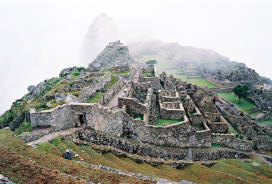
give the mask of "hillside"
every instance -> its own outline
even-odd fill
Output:
[[[156,183],[160,184],[229,183],[272,183],[271,157],[272,145],[272,132],[262,127],[245,113],[257,107],[246,108],[242,106],[234,107],[232,99],[226,100],[222,99],[231,96],[222,93],[218,97],[217,92],[222,89],[199,74],[198,65],[192,64],[187,65],[194,75],[199,75],[198,78],[186,78],[182,75],[177,74],[177,69],[160,68],[165,64],[169,55],[161,49],[160,56],[156,55],[157,49],[150,51],[146,50],[147,55],[131,56],[128,47],[123,45],[119,40],[108,44],[104,49],[88,67],[72,67],[63,69],[58,76],[28,87],[29,92],[12,104],[11,108],[0,117],[0,124],[2,128],[0,132],[0,174],[17,183]],[[217,66],[228,63],[227,59],[211,51],[206,59],[216,63],[217,59],[221,60]],[[60,156],[68,149],[72,154],[72,160],[66,160]],[[199,57],[204,57],[206,51],[195,49],[196,57],[195,64]],[[138,62],[153,59],[153,64],[147,65]],[[179,49],[179,45],[171,45],[174,55]],[[156,69],[157,65],[160,69],[166,69],[171,75]],[[178,61],[169,59],[168,67]],[[196,85],[184,80],[188,79],[200,85]],[[200,87],[208,84],[210,88]],[[190,54],[183,58],[191,58]]]

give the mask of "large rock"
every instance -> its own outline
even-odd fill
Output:
[[[55,99],[57,103],[63,100],[65,100],[66,96],[62,94],[56,94],[55,97]]]
[[[61,77],[69,76],[73,73],[75,72],[79,72],[78,68],[76,67],[68,67],[70,68],[66,68],[61,71],[59,75]]]
[[[76,98],[78,97],[73,96],[75,95],[68,94],[65,99],[65,103],[67,104],[75,102],[79,102],[80,101]]]

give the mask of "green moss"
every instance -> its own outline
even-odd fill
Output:
[[[71,88],[74,84],[74,82],[69,82],[68,84]]]

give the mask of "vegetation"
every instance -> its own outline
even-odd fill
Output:
[[[14,132],[16,134],[14,135],[19,135],[23,133],[24,132],[31,132],[32,130],[31,123],[26,121],[26,120],[18,127],[20,128],[16,128]]]
[[[139,119],[143,120],[143,115],[134,115],[134,119],[136,119],[141,118]]]
[[[268,119],[270,120],[266,120],[258,122],[257,123],[261,124],[268,125],[272,124],[272,119]]]
[[[203,78],[198,76],[192,77],[192,76],[190,77],[181,75],[173,74],[174,76],[175,77],[182,80],[183,81],[185,81],[193,84],[195,85],[211,88],[216,88],[217,86],[204,79]]]
[[[72,78],[78,77],[80,74],[80,72],[73,72],[71,75]]]
[[[98,92],[94,95],[95,96],[86,100],[87,103],[94,103],[98,102],[99,98],[102,96],[103,96],[104,93],[100,92]]]
[[[224,92],[222,93],[218,93],[219,96],[232,103],[236,105],[238,109],[239,110],[246,114],[248,114],[247,111],[253,109],[257,107],[255,105],[251,103],[247,100],[243,98],[241,98],[241,102],[240,104],[238,99],[233,93],[229,92]]]
[[[146,64],[151,65],[157,64],[157,60],[153,60],[155,59],[151,60],[150,60],[146,62]]]
[[[234,87],[232,91],[233,91],[236,96],[238,96],[239,101],[238,102],[239,105],[241,103],[241,99],[242,97],[245,98],[249,95],[249,87],[246,85],[238,85]]]
[[[174,120],[162,119],[158,119],[156,125],[157,126],[164,126],[165,125],[178,123],[182,121],[183,120]]]
[[[153,72],[144,72],[143,75],[143,77],[155,77],[155,73]]]
[[[142,181],[132,177],[123,176],[94,169],[82,163],[77,159],[70,161],[64,159],[60,156],[67,148],[78,154],[86,162],[91,164],[102,165],[128,172],[140,173],[148,176],[164,178],[170,180],[176,181],[185,180],[196,183],[207,184],[227,183],[232,184],[242,183],[253,184],[258,183],[267,184],[271,183],[272,173],[272,168],[268,165],[256,157],[252,157],[246,160],[225,159],[217,161],[217,163],[210,167],[206,167],[200,164],[196,163],[181,169],[176,169],[164,164],[154,167],[145,163],[137,163],[130,159],[125,157],[117,157],[110,153],[99,154],[91,146],[81,145],[79,146],[68,140],[62,140],[58,137],[47,143],[40,144],[37,149],[28,146],[14,137],[10,131],[6,130],[0,130],[0,155],[0,173],[8,177],[17,183],[29,183],[29,181],[36,183],[78,183],[75,178],[67,178],[57,172],[53,172],[53,170],[89,181],[104,183],[143,183]],[[257,163],[261,166],[252,166],[253,162]],[[213,144],[212,147],[220,147],[216,144]]]

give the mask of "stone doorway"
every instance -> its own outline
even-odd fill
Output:
[[[80,127],[86,124],[86,122],[85,113],[81,114],[78,114],[77,117],[77,121],[75,125],[75,127]]]

